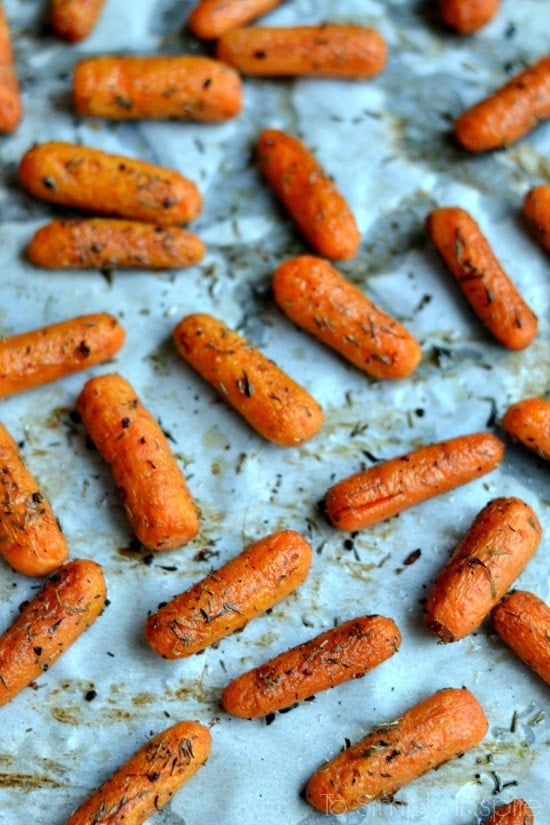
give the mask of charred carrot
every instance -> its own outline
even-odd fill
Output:
[[[518,590],[506,596],[492,611],[492,619],[493,627],[508,646],[513,650],[516,655],[539,675],[546,683],[550,684],[550,607],[538,597],[530,592]]]
[[[484,326],[501,345],[512,350],[522,349],[529,345],[537,333],[538,324],[536,316],[523,299],[515,286],[502,268],[476,221],[464,209],[449,207],[433,210],[427,218],[427,231],[438,252],[454,277],[471,308]]]
[[[542,121],[550,117],[550,54],[540,60],[512,78],[498,90],[463,113],[455,122],[453,132],[455,140],[466,150],[477,153],[505,147],[515,142],[532,130]]]
[[[442,22],[459,34],[467,35],[478,31],[495,17],[500,7],[500,0],[438,0],[438,8]]]
[[[550,401],[537,397],[522,400],[512,405],[506,410],[501,423],[507,435],[544,459],[550,462]]]
[[[532,810],[528,803],[521,799],[514,799],[514,800],[495,809],[493,813],[485,823],[485,825],[533,825],[534,819]]]
[[[212,40],[218,38],[228,30],[245,25],[281,4],[282,0],[200,0],[193,9],[187,21],[188,28],[197,38],[205,40]]]
[[[263,27],[259,26],[235,28],[223,33],[217,42],[216,51],[217,58],[233,66],[245,75],[272,76],[308,76],[359,79],[368,79],[381,72],[385,66],[387,58],[387,48],[384,38],[374,29],[352,24],[327,24],[323,25],[287,27]]]
[[[486,734],[488,725],[483,709],[472,693],[465,688],[457,689],[448,688],[439,691],[408,710],[396,720],[381,726],[322,766],[310,779],[306,788],[306,800],[316,809],[326,814],[337,814],[356,809],[373,801],[390,799],[399,788],[478,744]]]
[[[120,822],[126,825],[140,825],[164,806],[181,787],[187,783],[206,761],[211,749],[211,735],[206,727],[195,721],[181,721],[158,734],[149,741],[124,764],[73,813],[66,822],[66,825],[115,825]]]
[[[217,122],[235,117],[242,109],[242,88],[239,74],[225,63],[206,57],[196,55],[174,56],[111,56],[107,55],[81,60],[75,67],[73,78],[73,101],[77,115],[84,117],[95,117],[119,120],[152,119],[173,119]]]
[[[183,658],[202,650],[224,637],[244,627],[250,620],[263,613],[291,593],[306,580],[311,562],[311,547],[297,532],[286,530],[269,535],[253,543],[217,570],[166,604],[148,619],[145,628],[146,639],[154,652],[167,659]]]
[[[530,189],[524,197],[523,206],[523,213],[527,224],[530,231],[533,236],[546,250],[550,252],[550,184],[543,184]]]
[[[74,560],[60,567],[33,599],[23,607],[19,616],[0,638],[0,705],[7,703],[34,680],[49,669],[57,660],[96,619],[103,610],[106,597],[105,581],[101,567],[92,560]]]
[[[445,441],[425,445],[345,478],[330,488],[325,497],[324,506],[327,517],[334,526],[347,531],[362,529],[392,516],[416,504],[480,477],[496,468],[504,453],[504,444],[495,436],[483,432],[453,438]]]
[[[300,256],[285,262],[278,267],[273,278],[272,287],[275,300],[279,307],[292,321],[322,342],[336,351],[357,367],[372,376],[381,379],[399,379],[410,375],[418,365],[421,357],[421,349],[415,338],[393,318],[375,306],[363,292],[347,280],[327,261],[311,256]]]
[[[88,37],[99,19],[105,0],[51,0],[51,25],[54,32],[57,36],[70,42],[78,42]]]
[[[19,180],[24,189],[32,195],[46,201],[95,213],[146,221],[161,225],[186,223],[196,218],[202,208],[202,198],[196,185],[178,172],[143,161],[104,152],[100,150],[73,144],[54,141],[36,145],[24,154],[19,165]]]
[[[196,535],[199,526],[197,509],[180,468],[158,423],[144,406],[128,381],[117,374],[107,374],[89,380],[78,397],[77,408],[85,427],[100,453],[110,466],[129,521],[138,539],[146,548],[154,550],[169,550],[184,544]]]
[[[263,437],[281,446],[296,446],[313,437],[321,428],[324,414],[315,399],[301,386],[295,382],[244,338],[217,319],[205,314],[192,314],[181,320],[174,330],[174,341],[179,354]]]
[[[504,595],[535,553],[541,540],[542,528],[535,512],[524,502],[517,498],[501,498],[490,501],[478,515],[468,531],[453,552],[449,561],[436,578],[426,602],[424,616],[427,627],[446,643],[456,641],[476,630],[492,609]]]
[[[269,185],[294,220],[306,240],[317,253],[327,258],[342,259],[352,258],[357,252],[361,238],[354,216],[343,197],[317,160],[303,142],[290,135],[276,129],[267,129],[260,132],[257,148],[257,155],[260,169]]]
[[[42,227],[33,235],[27,250],[27,256],[35,266],[51,269],[127,268],[160,270],[182,268],[196,264],[203,258],[205,250],[203,242],[198,236],[182,227],[174,226],[160,226],[145,222],[108,218],[75,219],[55,220]]]
[[[50,382],[108,360],[119,350],[125,340],[125,331],[116,318],[106,313],[98,313],[70,319],[0,340],[0,397],[5,397]]]
[[[394,621],[383,616],[371,615],[353,619],[277,656],[264,664],[237,677],[226,686],[221,697],[222,705],[227,712],[240,718],[254,718],[287,708],[317,693],[363,675],[393,655],[401,645],[401,635]]]
[[[23,114],[23,110],[18,79],[15,66],[9,26],[3,3],[0,3],[0,133],[6,134],[14,132],[20,124]]]

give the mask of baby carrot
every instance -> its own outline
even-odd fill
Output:
[[[522,400],[512,405],[506,410],[501,423],[507,435],[544,459],[550,462],[550,401],[537,397]]]
[[[509,803],[502,805],[495,809],[493,813],[485,823],[485,825],[533,825],[534,819],[532,810],[528,803],[521,799],[515,799]]]
[[[504,444],[492,434],[480,432],[426,445],[352,475],[338,482],[327,492],[324,503],[325,511],[330,522],[341,530],[352,531],[364,528],[390,517],[416,504],[473,480],[495,469],[504,454]]]
[[[195,536],[199,527],[197,509],[180,468],[159,425],[143,404],[128,381],[116,374],[107,374],[89,380],[78,397],[77,409],[90,436],[100,453],[110,466],[129,521],[139,541],[147,548],[153,550],[169,550],[184,544]]]
[[[263,27],[259,26],[234,28],[222,34],[217,43],[216,50],[217,58],[233,66],[244,74],[263,76],[308,76],[359,79],[367,79],[381,72],[385,66],[387,58],[387,48],[384,38],[374,29],[352,24],[326,24],[310,26],[282,27]]]
[[[260,169],[266,180],[295,222],[308,243],[323,257],[338,259],[349,259],[355,255],[360,244],[361,236],[352,212],[333,182],[304,143],[291,135],[275,129],[265,129],[260,133],[257,148],[257,155]]]
[[[53,665],[57,660],[96,619],[103,610],[106,597],[105,581],[101,567],[92,560],[74,560],[60,567],[38,593],[22,609],[19,616],[0,638],[0,705],[5,704]]]
[[[118,120],[153,119],[170,119],[204,121],[224,121],[237,115],[242,107],[242,88],[239,74],[225,63],[198,55],[170,56],[111,56],[107,55],[80,60],[75,67],[73,78],[73,98],[76,114],[82,117],[97,117]]]
[[[57,36],[70,42],[78,42],[86,38],[95,26],[103,8],[105,0],[51,0],[51,25],[54,32]]]
[[[19,165],[19,180],[24,189],[32,195],[43,200],[103,215],[110,215],[146,221],[161,225],[186,223],[196,218],[202,208],[202,198],[196,185],[178,172],[143,161],[104,152],[100,150],[68,143],[52,141],[34,146],[23,155]]]
[[[0,553],[15,570],[30,576],[43,576],[51,573],[65,561],[68,555],[68,549],[65,539],[48,501],[40,490],[37,482],[25,465],[20,455],[17,445],[4,425],[0,423]]]
[[[471,692],[464,688],[460,689],[447,688],[439,691],[408,710],[396,720],[381,726],[322,766],[310,779],[306,788],[306,799],[316,809],[326,814],[338,814],[353,810],[376,800],[388,800],[402,786],[461,754],[481,741],[487,732],[488,724],[482,708]]]
[[[0,1],[0,135],[14,132],[19,125],[23,115],[23,110],[13,53],[10,30],[3,3]]]
[[[237,410],[254,429],[265,438],[281,446],[296,446],[313,437],[321,428],[323,421],[323,413],[316,401],[304,388],[295,382],[245,339],[217,319],[205,314],[192,314],[181,320],[174,330],[174,342],[180,354],[204,379],[210,383],[233,408]]]
[[[187,21],[188,27],[193,34],[200,39],[207,40],[215,39],[230,29],[245,25],[279,5],[283,0],[200,0],[193,9]]]
[[[477,31],[487,24],[498,12],[501,0],[438,0],[438,8],[442,22],[459,34],[471,34]]]
[[[393,655],[401,645],[401,635],[396,625],[391,619],[376,614],[353,619],[277,656],[264,664],[233,679],[224,689],[221,699],[224,709],[232,715],[243,718],[256,718],[288,707],[317,693],[363,675]]]
[[[528,228],[533,236],[546,250],[550,252],[550,184],[543,184],[530,189],[524,197],[523,206],[523,212]]]
[[[424,612],[425,624],[446,643],[456,641],[476,630],[492,609],[504,595],[535,553],[541,540],[542,529],[536,514],[526,503],[517,498],[501,498],[490,501],[478,515],[468,531],[453,552],[449,561],[436,578],[427,600]]]
[[[104,312],[74,318],[0,340],[0,398],[50,382],[108,360],[118,351],[124,342],[125,332],[115,317]]]
[[[161,270],[187,267],[199,262],[204,255],[204,245],[198,236],[182,227],[174,226],[161,226],[146,222],[107,218],[56,219],[42,227],[33,235],[27,250],[27,256],[35,266],[51,269],[127,268]]]
[[[138,751],[124,764],[73,813],[66,822],[66,825],[140,825],[164,806],[180,788],[188,782],[207,760],[211,747],[211,735],[206,727],[195,721],[180,721],[155,736]]]
[[[145,628],[146,638],[153,651],[164,658],[171,659],[183,658],[202,650],[224,637],[243,627],[251,620],[279,602],[306,580],[311,562],[311,547],[297,532],[285,530],[264,537],[250,545],[220,568],[166,604],[148,619]]]
[[[538,597],[530,592],[518,590],[507,595],[492,611],[492,622],[495,630],[518,657],[537,673],[546,683],[550,684],[550,607]]]
[[[537,332],[537,317],[527,305],[497,259],[475,220],[464,209],[449,207],[433,210],[427,218],[427,231],[438,252],[456,280],[464,296],[481,322],[501,345],[513,350],[523,349],[530,344]]]
[[[375,306],[361,290],[348,281],[327,261],[311,256],[304,255],[286,261],[277,268],[272,283],[274,298],[280,309],[296,324],[336,351],[357,367],[373,377],[383,379],[399,379],[410,375],[418,365],[421,357],[421,349],[415,338],[393,318]]]
[[[542,121],[550,117],[550,54],[515,76],[491,95],[466,111],[455,121],[453,134],[456,140],[462,147],[471,152],[482,152],[504,147],[518,140],[533,129]]]

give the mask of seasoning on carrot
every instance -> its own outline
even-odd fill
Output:
[[[550,184],[542,184],[529,190],[524,197],[523,206],[523,212],[528,228],[533,236],[546,250],[550,252]]]
[[[125,331],[114,316],[104,313],[98,313],[73,318],[0,340],[0,398],[15,394],[58,379],[108,360],[119,350],[125,340]]]
[[[272,283],[274,298],[280,309],[296,324],[336,351],[357,367],[373,377],[383,379],[399,379],[410,375],[417,367],[421,357],[421,349],[415,338],[393,318],[375,306],[363,292],[347,280],[327,261],[311,256],[304,255],[286,261],[277,268]]]
[[[156,270],[182,268],[196,264],[203,258],[205,250],[203,242],[198,236],[182,227],[174,226],[160,226],[145,222],[108,218],[82,218],[76,219],[55,220],[42,227],[33,235],[27,250],[28,259],[36,266],[51,269],[127,268]]]
[[[459,144],[468,151],[477,153],[505,147],[515,142],[532,130],[542,121],[550,117],[550,54],[516,75],[490,96],[476,104],[459,116],[454,125],[454,137]]]
[[[205,380],[209,382],[232,407],[237,410],[254,429],[265,438],[281,446],[297,446],[311,438],[319,431],[323,422],[323,413],[315,399],[301,386],[295,382],[244,338],[214,317],[204,314],[192,314],[181,320],[174,330],[175,345],[180,354]]]
[[[33,598],[22,609],[19,616],[0,638],[0,705],[5,704],[53,665],[57,660],[96,619],[104,608],[106,596],[105,582],[101,567],[95,561],[78,559],[71,561],[60,567]]]
[[[180,721],[153,737],[124,764],[73,813],[66,822],[66,825],[114,825],[119,822],[128,825],[140,825],[159,810],[185,785],[207,760],[211,749],[211,735],[206,727],[195,721]]]
[[[245,25],[278,6],[283,0],[200,0],[193,9],[188,19],[187,24],[190,31],[197,37],[204,40],[214,40],[230,29]]]
[[[264,27],[258,26],[234,28],[222,34],[216,45],[216,57],[233,66],[244,74],[263,76],[307,76],[358,79],[368,79],[384,70],[387,59],[387,49],[385,40],[377,30],[363,26],[348,24],[326,24],[322,25],[287,27]]]
[[[534,397],[519,401],[508,408],[502,419],[502,427],[508,436],[544,459],[550,462],[550,401],[539,397]]]
[[[381,726],[322,766],[311,778],[306,787],[306,799],[316,809],[326,814],[341,814],[378,800],[389,800],[399,788],[429,771],[458,756],[481,741],[487,732],[488,724],[483,709],[472,693],[466,689],[447,688],[439,691],[408,710],[396,720]]]
[[[352,212],[332,180],[324,171],[317,160],[303,142],[290,135],[276,129],[265,129],[260,133],[257,146],[257,155],[260,169],[266,180],[295,222],[306,240],[317,253],[324,257],[336,259],[349,259],[355,255],[360,244],[361,236]]]
[[[484,432],[456,437],[445,441],[424,445],[405,454],[388,460],[352,475],[336,483],[326,494],[324,508],[329,521],[341,530],[352,531],[361,529],[391,517],[416,504],[480,477],[496,468],[504,453],[504,443],[494,435]]]
[[[76,114],[82,117],[97,117],[118,120],[153,119],[170,119],[212,122],[224,121],[236,116],[242,108],[242,89],[240,77],[236,70],[217,60],[197,55],[171,56],[104,56],[82,59],[75,67],[73,78],[73,98]]]
[[[459,34],[467,35],[476,32],[493,19],[499,10],[501,0],[438,0],[438,8],[442,22]]]
[[[233,679],[224,689],[221,699],[224,709],[230,714],[243,718],[254,718],[287,708],[317,693],[363,675],[390,657],[398,650],[401,643],[401,634],[392,619],[377,615],[368,615],[353,619],[277,656],[264,664]]]
[[[99,19],[105,0],[51,0],[51,11],[50,16],[52,29],[57,36],[70,42],[78,42],[88,37]]]
[[[496,808],[491,816],[486,820],[484,825],[533,825],[534,821],[534,816],[531,808],[526,801],[519,799],[515,799],[510,802]]]
[[[311,562],[311,547],[297,532],[284,530],[264,537],[250,545],[239,554],[185,592],[177,596],[148,618],[145,628],[146,638],[153,651],[164,658],[171,659],[183,658],[202,650],[246,625],[251,620],[275,605],[302,584],[307,577]]]
[[[0,134],[8,134],[14,132],[20,124],[23,114],[23,109],[12,47],[10,30],[3,3],[0,3]]]
[[[466,534],[456,547],[448,562],[436,578],[426,602],[424,613],[426,625],[446,643],[456,641],[475,631],[497,603],[504,595],[535,553],[541,541],[542,529],[536,514],[529,505],[516,497],[500,498],[491,501],[480,512]]]
[[[526,591],[518,590],[506,596],[492,611],[492,622],[495,630],[516,655],[538,674],[546,683],[550,684],[550,607],[541,599],[532,593]]]
[[[438,252],[456,280],[464,296],[483,325],[502,346],[514,350],[522,349],[528,346],[536,335],[538,326],[537,317],[525,302],[508,276],[504,271],[475,220],[464,210],[453,206],[432,211],[427,220],[427,231]]]
[[[182,472],[169,446],[167,439],[158,423],[144,406],[128,381],[118,374],[106,374],[91,379],[85,385],[78,398],[77,408],[85,427],[100,453],[110,466],[129,521],[139,541],[147,548],[153,550],[169,550],[184,544],[197,534],[199,526],[197,509]]]
[[[69,143],[53,141],[33,146],[23,156],[19,165],[19,180],[24,189],[32,195],[46,201],[103,215],[110,215],[146,221],[161,225],[186,223],[196,218],[202,209],[202,197],[196,185],[178,172],[140,160],[107,153],[101,150]]]

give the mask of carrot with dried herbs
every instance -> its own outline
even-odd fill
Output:
[[[537,333],[538,326],[537,317],[526,303],[509,277],[504,271],[477,223],[465,210],[455,207],[437,208],[427,218],[427,231],[438,252],[454,277],[470,306],[483,325],[502,346],[514,350],[523,349],[529,345]]]
[[[200,0],[193,9],[186,23],[190,31],[197,37],[204,40],[213,40],[231,29],[245,25],[278,6],[283,0]]]
[[[494,629],[515,654],[533,670],[548,684],[550,684],[550,607],[536,595],[527,591],[517,590],[504,597],[502,601],[493,608],[491,616]]]
[[[57,36],[71,43],[79,42],[89,36],[98,21],[106,0],[51,0],[50,20],[52,29]]]
[[[311,563],[311,547],[297,532],[284,530],[261,538],[182,594],[178,595],[148,618],[145,628],[146,638],[153,651],[164,658],[171,659],[183,658],[202,650],[239,629],[286,597],[306,580]]]
[[[546,460],[550,462],[550,401],[539,397],[535,397],[521,400],[512,405],[506,410],[501,423],[504,430],[509,437]]]
[[[546,250],[550,252],[550,184],[542,184],[529,190],[526,194],[523,201],[523,213],[528,227],[532,235]]]
[[[496,808],[491,816],[485,821],[484,825],[533,825],[534,821],[533,811],[526,801],[522,799],[515,799],[510,802]]]
[[[280,309],[297,325],[337,352],[361,370],[376,378],[385,379],[399,379],[407,377],[416,369],[421,358],[421,349],[415,338],[393,318],[374,305],[364,293],[350,282],[327,261],[311,256],[300,256],[282,263],[277,269],[271,282],[275,300]]]
[[[494,435],[482,432],[456,437],[445,441],[428,444],[354,474],[338,482],[327,492],[324,502],[324,510],[330,522],[341,530],[352,531],[361,529],[391,517],[414,505],[463,485],[494,470],[504,455],[504,443]]]
[[[500,0],[438,0],[438,8],[441,20],[447,26],[453,29],[456,33],[465,35],[472,34],[482,28],[494,18],[500,9]]]
[[[9,134],[15,131],[19,125],[23,116],[23,108],[14,59],[10,30],[3,2],[0,2],[0,134]]]

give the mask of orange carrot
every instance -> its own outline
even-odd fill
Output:
[[[200,39],[208,40],[215,39],[230,29],[245,25],[281,4],[282,0],[200,0],[193,9],[187,21],[188,27],[193,34]]]
[[[258,162],[264,177],[293,219],[309,244],[323,257],[338,259],[349,259],[355,255],[360,244],[361,236],[352,212],[330,177],[325,172],[309,149],[297,138],[276,129],[265,129],[260,133],[257,149]]]
[[[538,325],[536,316],[525,302],[514,285],[501,266],[475,220],[464,209],[449,207],[433,210],[427,220],[427,231],[437,250],[457,282],[464,296],[481,322],[501,345],[513,350],[523,349],[530,344],[537,332]]]
[[[492,611],[492,620],[494,628],[508,646],[513,650],[515,654],[539,675],[546,683],[550,684],[550,607],[535,595],[529,592],[518,590],[506,596]]]
[[[107,374],[92,379],[86,383],[78,399],[77,409],[90,436],[100,453],[110,466],[129,521],[139,541],[147,548],[153,550],[169,550],[184,544],[195,536],[199,529],[198,513],[182,472],[159,425],[143,404],[128,381],[116,374]]]
[[[425,624],[446,643],[456,641],[475,631],[497,603],[504,595],[535,553],[541,540],[542,529],[536,514],[525,502],[517,498],[501,498],[490,501],[478,515],[468,531],[453,552],[449,561],[437,577],[428,597],[424,612]]]
[[[181,268],[197,264],[204,256],[204,245],[198,236],[182,227],[174,226],[161,226],[139,221],[105,218],[84,218],[76,219],[55,220],[42,227],[33,235],[27,250],[28,259],[36,266],[51,269],[127,268],[156,270]]]
[[[533,813],[528,803],[521,799],[515,799],[509,803],[502,805],[495,809],[493,813],[485,823],[485,825],[533,825],[534,821]]]
[[[314,398],[246,340],[217,319],[205,314],[195,314],[184,317],[174,329],[175,344],[180,354],[204,379],[210,383],[233,408],[237,410],[254,429],[265,438],[281,446],[297,446],[311,438],[319,431],[323,422],[323,413]]]
[[[202,208],[202,198],[195,184],[177,172],[143,161],[112,154],[88,147],[55,141],[36,145],[25,153],[19,164],[19,180],[24,189],[32,195],[43,200],[104,215],[110,215],[152,222],[161,225],[186,223],[197,217]]]
[[[496,468],[504,453],[504,444],[492,434],[482,432],[453,438],[448,440],[423,446],[347,477],[336,484],[327,492],[324,503],[325,511],[330,522],[341,530],[352,531],[362,529],[392,516],[416,504],[480,477]]]
[[[75,67],[73,79],[73,99],[76,112],[80,117],[97,117],[118,120],[153,119],[170,119],[204,121],[223,121],[236,116],[242,108],[242,90],[240,76],[234,69],[219,61],[196,55],[172,56],[111,56],[107,55],[81,60]]]
[[[525,196],[523,203],[523,213],[529,229],[534,238],[550,253],[550,184],[542,184],[529,190]]]
[[[282,27],[263,27],[259,26],[234,28],[222,34],[217,43],[216,50],[217,58],[233,66],[244,74],[264,76],[310,76],[355,79],[367,79],[381,72],[386,65],[387,49],[384,38],[374,29],[352,24],[325,24],[310,26]]]
[[[105,583],[101,567],[92,560],[74,560],[60,567],[38,593],[23,607],[19,616],[0,638],[0,705],[5,704],[44,672],[48,671],[57,660],[95,620],[103,610],[106,597]]]
[[[123,765],[74,812],[65,823],[69,825],[140,825],[164,806],[181,787],[187,783],[206,761],[211,749],[211,735],[206,727],[195,721],[180,721],[151,739]]]
[[[305,255],[286,261],[277,268],[272,283],[274,298],[280,309],[296,324],[339,353],[357,367],[373,377],[383,379],[399,379],[410,375],[417,367],[421,357],[420,346],[410,333],[394,319],[376,307],[363,292],[348,281],[327,261]]]
[[[508,408],[502,420],[502,426],[508,436],[530,450],[536,453],[545,460],[550,461],[550,401],[538,397],[534,397],[519,401]]]
[[[457,689],[448,688],[439,691],[408,710],[396,720],[381,726],[322,766],[310,779],[306,788],[306,800],[316,809],[326,814],[339,814],[353,810],[376,800],[389,800],[399,788],[429,771],[458,756],[481,741],[487,732],[488,724],[482,708],[471,692],[464,688]]]
[[[353,619],[277,656],[264,664],[233,679],[224,689],[221,699],[224,709],[232,715],[243,718],[256,718],[291,706],[317,693],[363,675],[390,657],[398,650],[401,643],[401,635],[395,623],[385,616],[371,615]]]
[[[550,54],[512,78],[498,90],[463,113],[454,124],[454,138],[462,147],[471,152],[482,152],[504,147],[515,142],[532,130],[542,121],[550,117]]]
[[[86,38],[91,32],[99,19],[105,0],[51,0],[51,25],[54,32],[57,36],[70,42],[78,42]]]
[[[0,340],[0,397],[5,397],[50,382],[108,360],[119,350],[125,340],[125,331],[114,316],[104,313],[98,313],[70,319]]]
[[[471,34],[479,30],[495,17],[500,8],[500,0],[438,0],[438,8],[442,22],[459,34]]]
[[[144,633],[150,646],[158,655],[168,659],[183,658],[202,650],[239,629],[286,597],[306,580],[311,562],[311,547],[297,532],[285,530],[267,536],[250,545],[220,568],[166,604],[148,619]]]
[[[9,26],[3,3],[0,1],[0,135],[14,132],[20,124],[23,114],[23,109],[15,66]]]

